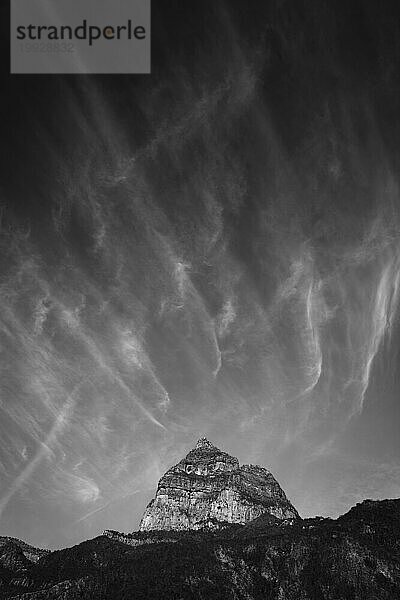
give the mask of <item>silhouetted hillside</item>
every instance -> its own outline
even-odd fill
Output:
[[[1,597],[29,600],[52,599],[140,600],[150,598],[176,599],[317,600],[393,600],[400,597],[400,500],[371,501],[367,500],[336,520],[320,518],[283,522],[260,518],[244,526],[234,525],[218,532],[139,532],[124,536],[111,532],[73,547],[42,556],[37,563],[14,562],[13,569],[3,567],[1,574]]]

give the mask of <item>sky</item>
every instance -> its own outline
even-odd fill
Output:
[[[265,2],[152,0],[152,75],[123,76],[13,76],[3,73],[0,100],[2,119],[0,184],[0,534],[16,536],[38,546],[56,548],[72,545],[109,529],[133,532],[163,473],[185,455],[203,435],[244,463],[258,464],[270,469],[302,516],[337,516],[365,498],[400,497],[400,326],[399,70],[400,44],[395,2],[364,0],[277,0]]]

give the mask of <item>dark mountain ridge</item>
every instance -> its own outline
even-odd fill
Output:
[[[368,499],[337,519],[322,518],[298,519],[288,522],[261,517],[245,525],[233,525],[217,531],[157,531],[122,534],[111,532],[73,547],[45,554],[25,569],[1,574],[1,597],[29,600],[54,599],[111,599],[121,600],[149,598],[186,599],[208,598],[212,599],[331,600],[394,600],[400,597],[400,500],[372,501]]]
[[[0,538],[0,595],[1,599],[28,600],[111,600],[169,599],[174,600],[216,599],[225,600],[394,600],[400,597],[400,500],[364,501],[337,519],[319,517],[302,519],[270,472],[261,467],[250,465],[240,466],[237,459],[221,451],[203,437],[192,451],[161,478],[155,497],[146,508],[139,531],[128,534],[105,530],[102,535],[69,548],[52,552],[38,550],[14,538]]]

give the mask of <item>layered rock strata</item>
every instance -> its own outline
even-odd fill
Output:
[[[168,470],[160,480],[155,498],[150,502],[145,511],[140,524],[140,531],[159,530],[185,530],[218,529],[233,523],[244,524],[266,513],[280,520],[289,519],[297,519],[299,515],[284,493],[277,481],[269,471],[259,466],[247,465],[240,466],[238,460],[214,446],[205,438],[201,438],[194,449],[189,452],[186,457],[175,466]]]

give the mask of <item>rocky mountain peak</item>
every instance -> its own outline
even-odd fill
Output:
[[[205,437],[203,437],[199,439],[196,444],[195,449],[212,449],[217,448]]]
[[[267,512],[278,519],[298,518],[298,514],[273,476],[268,470],[262,467],[251,465],[240,466],[238,459],[222,451],[204,437],[199,439],[195,447],[177,464],[169,469],[160,480],[155,498],[148,505],[142,518],[140,526],[140,531],[159,530],[219,529],[231,523],[244,524]]]

